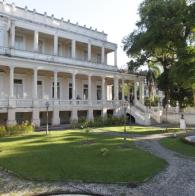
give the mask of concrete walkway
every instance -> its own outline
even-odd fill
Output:
[[[167,149],[166,149],[160,145],[159,140],[164,137],[168,137],[170,134],[155,134],[157,135],[137,136],[135,134],[134,138],[136,142],[137,147],[146,150],[159,157],[166,160],[168,162],[168,166],[165,170],[158,174],[151,180],[135,188],[129,188],[128,186],[124,185],[108,184],[110,185],[100,184],[95,184],[73,183],[39,183],[22,180],[6,172],[0,171],[0,195],[34,195],[39,193],[50,192],[61,192],[68,193],[72,192],[79,193],[86,193],[100,195],[115,195],[117,196],[122,195],[131,196],[129,195],[142,196],[195,196],[195,162],[188,158]],[[123,134],[119,133],[113,133],[114,134],[118,134],[119,137]],[[133,135],[127,135],[129,137]]]

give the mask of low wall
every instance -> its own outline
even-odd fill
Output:
[[[180,117],[181,119],[181,114],[172,113],[168,113],[167,116],[165,112],[163,115],[163,122],[167,122],[173,124],[178,124],[179,126]],[[193,126],[191,125],[195,126],[195,112],[194,114],[190,113],[182,113],[184,114],[184,118],[186,121],[187,126]]]

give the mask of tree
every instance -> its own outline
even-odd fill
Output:
[[[130,71],[137,71],[141,66],[146,65],[150,63],[157,63],[162,66],[164,71],[159,79],[160,83],[159,88],[165,92],[165,104],[167,104],[169,99],[170,99],[171,91],[170,87],[172,82],[170,74],[170,70],[175,66],[179,59],[178,57],[183,53],[183,48],[187,47],[187,40],[191,34],[192,26],[192,22],[190,22],[194,20],[194,13],[193,11],[194,1],[180,0],[145,0],[140,6],[139,10],[140,20],[136,23],[137,28],[131,34],[124,38],[123,42],[124,46],[124,50],[131,59],[129,63],[128,63]]]
[[[160,74],[160,69],[158,65],[156,64],[149,63],[148,66],[148,70],[146,74],[146,77],[149,94],[150,106],[151,108],[151,101],[154,101],[154,98],[155,94],[154,93],[156,86],[157,79]]]
[[[172,71],[171,73],[174,80],[184,89],[188,90],[192,89],[191,90],[193,97],[194,107],[195,105],[195,46],[188,46],[185,48],[185,52],[182,53],[182,55],[180,54],[178,63],[176,65]]]

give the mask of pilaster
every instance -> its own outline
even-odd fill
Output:
[[[16,121],[15,116],[16,116],[15,112],[15,108],[9,108],[8,111],[8,116],[7,125],[9,126],[13,126],[17,124]]]
[[[39,127],[40,125],[39,111],[39,108],[33,108],[32,115],[32,122],[34,126]]]
[[[75,108],[73,108],[71,112],[71,121],[78,121],[78,110]]]

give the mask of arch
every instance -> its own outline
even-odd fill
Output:
[[[127,119],[129,124],[131,125],[132,124],[136,124],[136,119],[135,118],[132,114],[128,113],[126,113]]]

